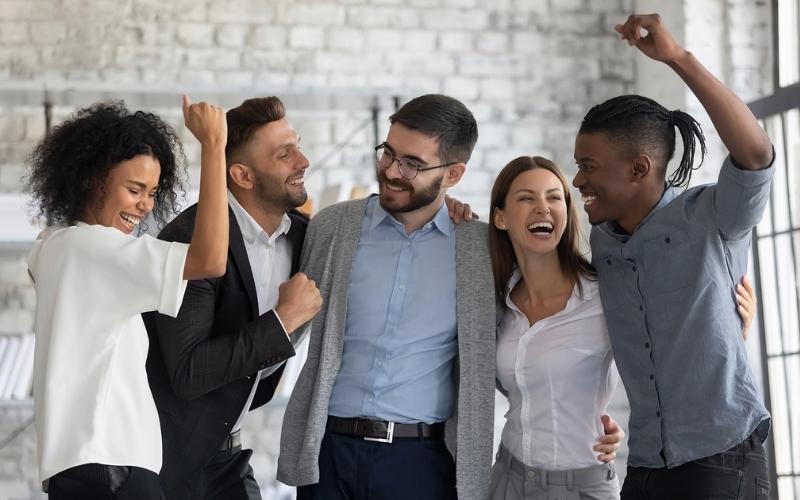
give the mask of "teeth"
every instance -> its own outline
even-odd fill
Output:
[[[550,230],[554,229],[553,228],[553,224],[549,222],[544,221],[542,222],[537,222],[533,223],[528,226],[528,230],[533,230],[537,228],[544,228]]]
[[[597,198],[596,196],[583,194],[581,196],[584,203],[584,204],[589,205],[595,202]]]
[[[295,179],[288,182],[291,185],[303,185],[304,183],[304,179],[302,178],[297,178],[299,179]]]
[[[134,226],[138,225],[140,223],[141,219],[130,215],[128,214],[123,214],[125,213],[121,214],[120,213],[120,217],[126,222]]]

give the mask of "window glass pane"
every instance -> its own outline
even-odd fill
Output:
[[[797,82],[800,78],[798,67],[800,64],[800,33],[798,29],[798,0],[778,0],[778,62],[779,84],[781,88]]]
[[[784,475],[792,473],[792,461],[791,442],[788,438],[789,434],[788,401],[787,382],[783,357],[769,359],[769,371],[772,409],[771,407],[772,443],[775,453],[775,463],[777,474]]]
[[[792,221],[795,228],[800,227],[800,109],[793,109],[784,114],[786,146],[786,163],[788,167],[787,179],[789,191],[789,200],[791,208]]]
[[[798,497],[794,493],[800,493],[800,480],[790,477],[783,477],[778,479],[777,492],[778,490],[778,498],[783,499],[794,499]],[[776,488],[774,484],[772,488]]]
[[[793,248],[793,239],[791,234],[782,234],[775,237],[776,260],[778,273],[778,297],[781,320],[780,325],[783,331],[783,340],[782,347],[784,352],[798,352],[800,348],[798,344],[798,305],[795,263],[795,252],[800,249]]]
[[[777,280],[778,274],[775,268],[775,253],[773,245],[773,238],[758,239],[759,261],[759,287],[761,294],[761,303],[766,339],[767,355],[777,355],[783,352],[778,296],[778,285]]]
[[[800,382],[800,355],[795,354],[785,358],[787,379],[794,390],[789,390],[788,417],[790,419],[791,435],[786,437],[791,439],[791,444],[793,456],[792,461],[794,467],[793,474],[800,474],[800,393],[797,389]]]

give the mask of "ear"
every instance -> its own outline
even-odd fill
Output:
[[[632,180],[635,182],[642,182],[653,170],[653,161],[651,157],[645,153],[640,153],[635,156],[632,161]]]
[[[507,231],[507,226],[504,219],[504,210],[499,208],[495,208],[494,213],[494,218],[493,223],[496,228],[500,230]]]
[[[233,163],[228,169],[228,174],[233,184],[243,189],[248,190],[252,189],[254,186],[254,179],[250,168],[240,163]]]
[[[448,188],[456,185],[460,180],[464,174],[466,166],[464,162],[460,162],[450,166],[446,168],[446,172],[444,176],[443,183],[444,187]]]

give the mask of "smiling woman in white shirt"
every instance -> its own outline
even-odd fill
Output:
[[[601,463],[613,456],[603,444],[604,425],[601,420],[618,380],[599,292],[596,272],[580,250],[580,223],[570,195],[568,182],[557,165],[544,158],[523,156],[511,161],[498,175],[492,189],[489,236],[489,243],[497,297],[506,306],[497,333],[497,381],[510,403],[497,460],[492,470],[490,500],[607,500],[619,498],[619,483],[612,463]],[[744,336],[755,311],[755,292],[745,279],[736,289]]]
[[[497,351],[497,378],[510,403],[497,460],[493,468],[490,489],[490,499],[611,499],[619,497],[619,484],[612,464],[600,462],[593,446],[604,431],[601,419],[618,379],[599,295],[595,271],[579,251],[579,221],[571,201],[567,181],[556,165],[542,157],[519,157],[508,164],[499,174],[492,189],[489,242],[497,296],[506,307],[498,330]]]
[[[179,187],[183,155],[176,133],[156,115],[140,112],[130,113],[122,103],[100,103],[76,113],[46,136],[31,155],[26,187],[49,225],[28,255],[28,267],[36,289],[34,397],[40,478],[51,499],[158,499],[161,495],[157,475],[161,465],[161,437],[157,412],[148,386],[145,364],[149,343],[140,313],[152,310],[177,315],[187,280],[219,276],[224,272],[227,255],[228,214],[225,179],[226,124],[224,110],[204,103],[192,104],[185,95],[183,106],[186,125],[202,145],[201,176],[196,228],[190,244],[169,243],[144,235],[136,238],[137,225],[151,212],[156,222],[162,222],[177,209],[175,187]]]

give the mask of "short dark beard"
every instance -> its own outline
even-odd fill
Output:
[[[388,213],[405,213],[414,211],[429,205],[434,202],[440,193],[444,175],[443,173],[427,187],[417,192],[410,183],[406,179],[392,182],[394,184],[402,184],[410,193],[410,201],[401,207],[392,207],[386,205],[382,196],[380,198],[381,205]],[[378,171],[378,178],[381,185],[391,182],[385,175],[385,171]]]
[[[264,208],[269,209],[277,208],[284,212],[287,212],[304,204],[309,196],[304,189],[302,195],[296,196],[291,195],[284,187],[284,183],[279,183],[275,178],[266,174],[253,170],[254,178],[254,192],[259,202]]]

